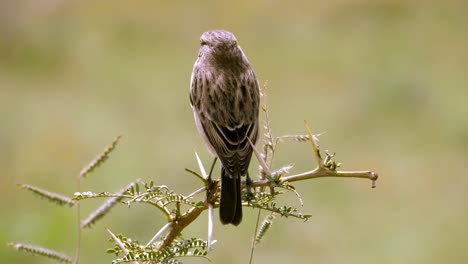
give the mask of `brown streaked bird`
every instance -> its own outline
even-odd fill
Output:
[[[229,224],[238,225],[242,219],[241,176],[246,176],[249,183],[248,169],[253,150],[248,138],[254,145],[257,141],[259,128],[258,121],[260,95],[258,83],[253,70],[247,58],[238,44],[235,36],[230,32],[223,30],[211,30],[203,33],[201,37],[201,45],[198,56],[192,71],[190,91],[190,99],[198,132],[212,155],[221,161],[221,182],[220,219],[223,224]]]

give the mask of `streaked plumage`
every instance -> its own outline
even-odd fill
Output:
[[[211,154],[220,159],[221,163],[221,187],[220,218],[222,223],[238,225],[242,219],[240,177],[248,174],[248,169],[252,154],[252,148],[248,142],[247,137],[255,144],[258,137],[258,125],[259,103],[260,99],[258,82],[248,60],[239,46],[235,37],[232,33],[222,30],[206,31],[201,37],[201,46],[197,61],[194,66],[191,79],[190,98],[198,131]]]

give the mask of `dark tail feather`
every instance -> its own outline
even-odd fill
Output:
[[[232,224],[237,226],[242,220],[242,212],[241,195],[240,176],[235,177],[231,177],[226,170],[222,167],[221,174],[221,188],[220,211],[220,219],[222,224]]]

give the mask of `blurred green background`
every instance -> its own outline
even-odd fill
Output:
[[[376,169],[381,176],[374,190],[368,180],[328,178],[301,182],[295,185],[306,203],[301,210],[315,215],[307,222],[278,218],[265,240],[256,250],[255,263],[468,263],[468,179],[467,175],[468,141],[468,21],[466,1],[348,1],[169,1],[0,1],[0,192],[1,196],[0,255],[3,263],[49,263],[53,261],[17,252],[5,246],[10,240],[47,246],[73,255],[76,232],[74,210],[55,206],[17,189],[16,183],[28,183],[71,196],[75,190],[75,178],[79,171],[119,133],[124,133],[124,139],[107,164],[86,180],[82,190],[115,191],[138,177],[168,185],[187,195],[199,181],[183,171],[185,167],[197,168],[193,151],[199,152],[206,165],[212,161],[196,131],[188,98],[191,69],[197,55],[200,36],[204,30],[223,28],[235,34],[253,66],[261,84],[268,82],[268,100],[274,134],[304,134],[303,119],[307,120],[315,132],[326,132],[321,138],[321,147],[337,153],[336,159],[348,170]],[[109,263],[113,256],[105,254],[105,249],[110,247],[104,227],[146,243],[165,222],[161,214],[146,206],[120,207],[83,235],[82,263]],[[247,263],[256,211],[246,208],[243,224],[236,228],[216,222],[215,237],[218,241],[210,257],[213,263]],[[276,165],[294,164],[293,173],[311,169],[314,165],[310,144],[287,142],[279,147]],[[188,237],[207,235],[205,214],[183,233]],[[84,217],[103,201],[83,202]],[[186,263],[207,263],[202,259],[186,259]],[[292,195],[286,200],[300,207]],[[254,174],[257,166],[255,161],[250,171]]]

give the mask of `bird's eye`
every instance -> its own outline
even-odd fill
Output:
[[[201,40],[201,45],[203,46],[208,44],[207,41],[203,40]]]

